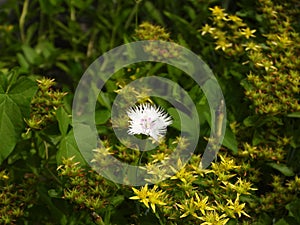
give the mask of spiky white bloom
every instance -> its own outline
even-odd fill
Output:
[[[158,142],[161,137],[165,136],[168,125],[172,124],[172,119],[161,107],[157,107],[148,103],[145,103],[131,108],[127,111],[127,115],[128,115],[130,119],[129,124],[130,122],[128,133],[129,135],[142,134],[147,135],[151,137]]]

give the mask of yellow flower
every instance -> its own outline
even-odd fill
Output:
[[[221,19],[227,20],[226,18],[227,14],[225,12],[224,14],[224,9],[223,9],[218,6],[213,7],[215,8],[209,8],[212,12],[213,16],[218,20],[223,20]]]
[[[156,193],[157,186],[153,186],[155,187],[152,190],[150,196],[149,194],[149,199],[150,205],[154,213],[156,212],[156,210],[155,206],[158,205],[166,205],[166,203],[160,199],[164,198],[163,197],[164,192],[161,190],[157,192]]]
[[[148,184],[146,184],[141,190],[135,189],[137,188],[132,188],[132,189],[136,195],[137,196],[133,196],[129,198],[135,200],[140,200],[140,202],[144,203],[147,208],[149,208],[149,204],[148,191]]]
[[[199,218],[205,222],[201,223],[201,225],[226,225],[229,219],[228,217],[227,219],[225,214],[222,214],[220,217],[219,214],[215,211],[210,211],[212,212],[208,212],[205,216]]]
[[[178,136],[180,137],[176,137],[176,140],[172,142],[172,144],[176,144],[177,145],[177,149],[181,150],[186,149],[189,145],[189,144],[188,140],[184,137]]]
[[[227,44],[226,39],[218,39],[220,40],[216,41],[216,45],[217,45],[215,48],[215,50],[222,49],[223,51],[227,50],[225,49],[228,48],[232,46],[232,43],[228,43]]]
[[[240,218],[242,214],[248,217],[250,217],[247,213],[243,211],[244,207],[245,207],[245,203],[240,204],[239,199],[239,194],[237,194],[237,197],[233,203],[231,199],[229,200],[227,200],[227,202],[228,208],[233,210],[234,212],[234,213],[238,214],[238,215]]]
[[[254,32],[255,34],[256,30],[252,30],[248,27],[245,29],[241,29],[240,33],[246,37],[246,39],[249,39],[251,37],[255,37]]]
[[[224,157],[221,155],[219,156],[221,160],[221,168],[225,171],[227,171],[233,169],[239,169],[240,167],[241,166],[237,166],[233,158],[230,158],[226,156]]]
[[[179,158],[177,164],[177,168],[171,167],[171,170],[176,174],[169,179],[174,180],[178,179],[185,184],[190,184],[195,180],[197,176],[192,174],[194,173],[192,172],[187,170],[185,166]],[[179,169],[179,170],[177,169],[178,167]],[[180,183],[179,185],[181,185]]]
[[[3,171],[1,171],[0,174],[0,180],[5,180],[9,179],[9,176],[7,175],[5,170]]]
[[[243,44],[244,47],[247,47],[245,49],[246,51],[250,50],[257,51],[262,47],[258,45],[257,45],[253,42],[248,42],[247,44]]]
[[[251,193],[248,192],[252,190],[254,191],[258,189],[255,188],[252,188],[252,183],[249,182],[241,179],[242,178],[238,178],[238,179],[235,184],[228,183],[228,186],[233,190],[234,190],[239,194],[243,194],[247,195]]]
[[[158,186],[154,185],[155,186],[151,189],[152,190],[148,189],[148,184],[147,184],[140,189],[142,190],[135,189],[137,188],[132,188],[132,189],[136,195],[136,196],[129,197],[131,198],[129,199],[138,200],[143,203],[148,209],[150,203],[151,208],[155,214],[156,210],[156,205],[165,205],[167,204],[163,201],[165,198],[165,194],[162,190],[158,191],[157,190]]]
[[[230,15],[229,14],[228,19],[234,22],[242,22],[242,19],[235,15]]]
[[[268,60],[262,60],[262,61],[255,64],[256,66],[263,67],[266,69],[264,70],[268,72],[271,68],[271,70],[277,70],[277,69],[274,65],[273,67],[273,62]]]
[[[2,25],[4,26],[0,25],[0,30],[6,30],[4,31],[9,32],[13,30],[13,25]]]
[[[154,154],[151,156],[153,159],[152,163],[161,162],[164,160],[165,160],[169,159],[168,154],[165,153],[165,152],[162,152]]]
[[[183,211],[185,212],[179,217],[181,218],[188,217],[186,216],[191,215],[197,218],[200,218],[195,211],[197,210],[195,205],[194,203],[194,199],[192,198],[188,200],[185,200],[184,204],[175,204]]]
[[[208,24],[204,24],[206,25],[204,26],[200,29],[201,32],[202,30],[201,35],[206,35],[204,34],[208,33],[212,34],[213,32],[216,28],[214,28],[208,25]]]
[[[215,30],[212,35],[214,39],[216,39],[225,40],[226,38],[225,39],[226,35],[226,32],[218,29],[219,30]]]
[[[196,193],[195,192],[196,199],[195,204],[198,210],[200,210],[203,215],[205,215],[205,210],[214,210],[213,208],[208,206],[207,204],[208,198],[208,197],[207,195],[204,199],[200,199],[199,195]]]
[[[283,33],[281,36],[277,35],[277,37],[281,44],[285,47],[286,47],[292,44],[292,40],[290,39],[286,33]]]

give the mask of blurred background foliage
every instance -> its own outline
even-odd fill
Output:
[[[299,196],[300,176],[300,58],[300,3],[296,0],[281,1],[273,0],[238,1],[228,0],[147,1],[143,0],[60,1],[54,0],[0,1],[0,217],[0,224],[197,224],[210,225],[221,224],[300,225],[300,201]],[[174,176],[154,186],[146,186],[134,189],[107,181],[89,168],[77,148],[72,129],[71,114],[73,94],[82,75],[89,65],[101,55],[112,48],[132,41],[149,39],[173,41],[195,52],[210,66],[218,80],[226,101],[228,122],[225,138],[218,159],[205,171],[198,171],[199,156],[203,152],[210,129],[210,116],[205,96],[190,78],[176,68],[159,64],[147,63],[132,65],[113,76],[105,86],[105,91],[98,98],[95,120],[99,134],[104,137],[107,150],[123,161],[134,163],[140,160],[140,155],[121,146],[112,134],[110,115],[111,105],[118,91],[131,81],[149,75],[163,76],[179,83],[189,94],[197,107],[201,124],[201,136],[198,147],[190,163]],[[145,162],[158,161],[174,148],[172,143],[178,144],[178,128],[175,123],[168,132],[169,142],[159,147],[158,153],[143,155]],[[168,104],[146,93],[142,101],[153,101],[172,111]]]

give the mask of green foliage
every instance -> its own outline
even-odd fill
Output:
[[[0,215],[0,224],[197,224],[208,225],[223,224],[292,225],[300,223],[299,213],[300,133],[299,121],[300,109],[300,58],[300,27],[299,22],[300,6],[297,0],[282,1],[268,0],[246,1],[193,0],[185,1],[149,1],[145,0],[127,1],[119,0],[87,1],[27,0],[23,1],[7,0],[0,8]],[[143,62],[132,65],[117,72],[105,85],[105,91],[99,95],[95,110],[95,124],[104,145],[103,149],[94,149],[94,160],[96,166],[102,160],[99,152],[104,151],[122,161],[133,165],[142,164],[159,179],[163,170],[154,167],[156,162],[161,162],[171,154],[178,144],[183,150],[187,143],[179,137],[181,128],[178,112],[167,101],[151,96],[151,90],[130,90],[138,96],[138,102],[152,102],[165,108],[175,121],[168,129],[166,140],[153,150],[142,154],[125,146],[115,137],[110,120],[111,107],[116,95],[127,89],[126,85],[142,77],[155,75],[171,79],[185,89],[196,105],[201,125],[200,141],[194,154],[187,165],[181,165],[181,160],[175,161],[182,167],[179,171],[171,167],[165,167],[176,173],[162,182],[133,188],[112,183],[99,175],[87,165],[78,148],[73,134],[71,108],[74,91],[84,71],[98,56],[115,47],[136,40],[163,40],[175,42],[190,49],[206,61],[216,76],[225,96],[228,122],[223,145],[215,162],[204,171],[198,165],[209,136],[211,115],[205,95],[192,79],[176,68],[158,63]],[[179,52],[168,52],[163,57],[176,57]],[[116,122],[123,124],[128,122],[121,119]],[[187,122],[182,128],[190,127]]]
[[[0,199],[0,204],[1,208],[0,213],[0,224],[12,224],[16,222],[19,217],[24,217],[25,213],[24,212],[28,205],[33,204],[34,189],[31,188],[31,185],[35,185],[36,182],[34,178],[29,176],[24,179],[26,180],[22,182],[18,185],[14,185],[9,182],[10,178],[5,171],[0,171],[0,182],[1,186]]]
[[[0,125],[1,139],[6,141],[1,145],[0,150],[0,163],[2,163],[14,149],[17,143],[22,131],[25,127],[24,118],[28,118],[30,111],[30,104],[31,100],[37,89],[37,88],[34,82],[28,78],[19,76],[18,71],[8,71],[0,73],[0,89],[0,115],[1,121]]]

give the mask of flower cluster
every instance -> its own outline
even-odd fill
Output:
[[[229,15],[223,11],[226,11],[218,6],[214,6],[216,7],[210,8],[212,15],[213,26],[206,24],[200,29],[201,35],[209,34],[213,37],[215,44],[215,50],[221,50],[227,54],[232,56],[233,55],[242,54],[244,49],[249,50],[259,48],[259,46],[248,40],[252,37],[256,37],[255,36],[256,29],[251,29],[245,24],[241,18],[235,15]]]
[[[292,25],[293,21],[292,17],[287,16],[288,14],[282,11],[282,6],[276,5],[270,1],[260,1],[261,9],[264,13],[264,19],[269,26],[269,30],[262,35],[267,39],[266,42],[267,46],[266,46],[255,53],[250,54],[249,57],[253,64],[254,70],[248,76],[248,80],[252,87],[247,88],[246,94],[253,102],[256,108],[257,112],[263,114],[267,113],[276,114],[299,111],[300,107],[299,99],[300,87],[299,73],[300,63],[298,56],[300,52],[300,38]]]
[[[55,83],[54,79],[42,78],[39,80],[37,80],[38,86],[38,90],[31,103],[31,116],[26,122],[30,130],[31,129],[42,129],[49,122],[53,121],[55,118],[55,112],[63,103],[63,98],[67,93],[59,91],[54,89]]]
[[[117,205],[121,203],[122,199],[118,201],[114,200],[115,195],[111,195],[111,192],[116,192],[116,186],[111,183],[98,174],[94,171],[88,170],[82,167],[79,163],[74,161],[74,157],[63,160],[61,165],[57,169],[60,180],[64,188],[62,198],[73,203],[77,209],[81,210],[86,209],[91,211],[93,216],[96,217],[97,224],[103,224],[103,221],[100,215],[105,211],[110,209],[106,208],[112,201]]]
[[[140,24],[138,28],[135,30],[135,34],[134,37],[137,37],[139,41],[140,40],[156,40],[162,41],[158,44],[154,42],[148,42],[144,47],[144,51],[147,53],[151,54],[152,58],[156,60],[161,60],[165,58],[171,58],[178,57],[180,53],[178,48],[170,50],[168,47],[168,43],[163,41],[165,41],[172,42],[171,37],[170,39],[170,34],[166,32],[165,28],[164,28],[160,26],[154,25],[148,22],[143,22],[145,23]]]
[[[252,101],[258,113],[263,114],[271,113],[272,114],[277,114],[289,112],[295,112],[300,110],[299,96],[300,90],[299,70],[300,62],[298,57],[300,50],[300,37],[295,31],[292,17],[287,16],[287,13],[283,11],[281,5],[275,5],[274,2],[261,0],[260,3],[260,9],[263,13],[265,23],[268,24],[268,29],[260,34],[260,38],[256,37],[257,30],[249,28],[238,15],[228,15],[224,10],[217,6],[211,8],[213,25],[205,24],[200,31],[202,35],[210,34],[213,39],[216,46],[214,50],[222,50],[227,56],[234,57],[242,64],[246,65],[251,69],[247,77],[247,82],[242,82],[246,90],[245,94]]]
[[[135,35],[138,39],[143,40],[155,40],[170,41],[170,34],[166,32],[165,28],[158,26],[156,26],[148,22],[144,22],[139,25],[138,29],[135,30]]]
[[[225,225],[232,218],[238,220],[245,221],[250,217],[247,212],[250,202],[240,200],[247,196],[251,196],[256,189],[250,181],[242,177],[242,174],[252,172],[249,166],[237,166],[238,162],[232,157],[225,154],[220,154],[220,162],[213,163],[211,169],[202,169],[198,167],[201,157],[196,155],[192,156],[191,162],[185,166],[181,165],[181,168],[172,176],[168,179],[157,184],[150,190],[147,184],[139,189],[133,188],[135,194],[131,199],[141,201],[148,209],[152,202],[155,206],[150,207],[159,208],[158,215],[161,220],[168,219],[168,221],[181,221],[186,224],[194,224],[209,225],[220,224]],[[150,196],[155,196],[152,201]],[[168,200],[166,202],[166,195]]]
[[[37,181],[36,177],[32,175],[27,174],[22,180],[23,181],[16,184],[11,181],[10,175],[7,171],[3,170],[0,173],[0,224],[16,224],[19,218],[22,218],[26,212],[27,207],[30,207],[34,200],[34,194],[35,190],[32,187],[36,185]]]

